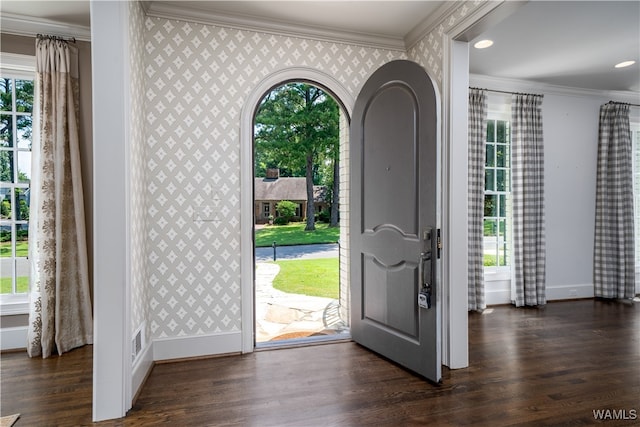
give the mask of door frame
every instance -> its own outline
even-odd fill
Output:
[[[254,224],[253,205],[254,201],[253,186],[253,121],[255,111],[259,103],[268,91],[281,84],[291,81],[307,81],[311,84],[315,83],[328,89],[340,105],[346,115],[350,118],[355,99],[352,95],[339,81],[324,73],[314,69],[303,67],[293,67],[277,71],[263,78],[252,90],[243,103],[241,114],[240,131],[240,189],[241,193],[240,208],[240,236],[241,258],[240,268],[241,288],[241,353],[250,353],[254,351],[255,314],[254,307],[255,302],[254,283],[255,278],[254,261]]]
[[[467,269],[458,267],[468,263],[467,201],[468,127],[469,42],[486,30],[492,27],[524,5],[528,1],[516,0],[508,1],[487,2],[458,22],[443,34],[443,51],[441,96],[442,202],[442,242],[443,246],[442,267],[442,363],[452,369],[465,368],[469,366],[468,326],[468,284]]]

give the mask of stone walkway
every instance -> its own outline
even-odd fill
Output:
[[[273,288],[272,283],[281,268],[276,264],[261,262],[256,262],[256,342],[259,343],[273,340],[303,337],[313,335],[314,333],[322,335],[339,332],[341,325],[325,325],[322,319],[326,308],[337,301],[335,299],[286,293]]]

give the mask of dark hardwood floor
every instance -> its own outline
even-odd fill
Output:
[[[353,343],[341,343],[299,348],[257,352],[252,354],[156,365],[133,408],[125,419],[95,424],[117,426],[208,426],[231,425],[280,426],[392,426],[415,425],[458,426],[535,426],[590,425],[625,426],[640,425],[640,304],[628,305],[589,300],[549,303],[544,309],[517,309],[505,306],[495,307],[491,313],[469,315],[470,345],[470,368],[444,372],[443,385],[433,385]],[[19,412],[23,415],[15,426],[71,426],[91,424],[91,386],[92,350],[89,346],[50,360],[28,359],[24,353],[4,353],[1,359],[1,414],[6,415]],[[627,420],[595,420],[594,410],[604,410],[603,415],[623,417]]]

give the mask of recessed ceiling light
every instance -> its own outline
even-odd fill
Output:
[[[482,49],[487,48],[493,45],[494,42],[492,40],[484,39],[486,40],[481,40],[475,43],[474,46],[474,47],[478,49]]]
[[[621,62],[615,65],[615,68],[622,68],[627,67],[632,65],[637,61],[631,60],[627,61]]]

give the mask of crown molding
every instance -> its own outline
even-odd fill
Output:
[[[407,51],[414,47],[417,43],[423,39],[458,8],[461,4],[459,2],[451,1],[445,1],[435,12],[430,15],[423,21],[410,30],[405,37],[404,40]]]
[[[475,87],[481,87],[490,90],[498,90],[518,92],[539,93],[568,96],[585,97],[598,97],[609,98],[614,101],[638,104],[640,100],[640,92],[628,91],[598,90],[555,85],[535,81],[514,79],[486,76],[487,75],[470,74],[469,79],[470,86]]]
[[[1,33],[34,37],[38,34],[44,34],[68,38],[72,37],[80,41],[91,41],[91,32],[89,27],[69,24],[56,21],[28,16],[7,13],[3,13],[0,19]]]
[[[0,68],[5,68],[20,72],[29,72],[33,73],[35,69],[36,63],[35,56],[21,54],[17,54],[5,52],[0,52]]]
[[[173,2],[151,1],[144,1],[142,6],[148,16],[169,19],[175,19],[209,25],[213,25],[257,32],[262,32],[279,35],[333,42],[339,42],[377,48],[406,51],[405,39],[375,34],[353,32],[330,28],[295,24],[282,21],[271,20],[254,16],[225,13],[213,12],[192,7],[181,7]]]
[[[446,1],[433,13],[407,33],[404,38],[387,36],[376,34],[346,31],[334,28],[294,24],[289,22],[268,19],[256,16],[217,12],[213,12],[195,7],[185,7],[172,2],[142,0],[140,3],[147,16],[169,19],[175,19],[204,24],[228,27],[243,30],[289,36],[360,45],[369,47],[408,51],[410,47],[422,39],[447,17],[461,5],[457,2]]]

